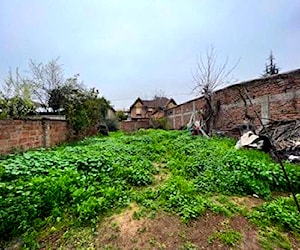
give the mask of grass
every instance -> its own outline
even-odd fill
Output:
[[[276,229],[272,228],[267,228],[264,230],[260,231],[259,236],[260,234],[260,239],[259,239],[261,247],[266,250],[272,250],[276,248],[284,249],[288,249],[286,250],[292,249],[292,245],[289,239],[286,235],[285,233],[277,231]]]
[[[0,234],[8,237],[0,239],[0,247],[8,244],[11,239],[22,238],[24,247],[37,248],[53,235],[60,235],[61,245],[76,242],[78,248],[91,247],[97,225],[110,215],[127,208],[129,204],[135,204],[139,208],[134,214],[135,219],[154,218],[157,212],[162,211],[179,216],[186,225],[199,218],[208,211],[225,216],[229,219],[235,215],[245,216],[258,226],[261,233],[261,244],[266,247],[268,242],[279,245],[285,240],[275,243],[272,234],[287,231],[299,235],[300,218],[290,197],[282,197],[278,194],[288,192],[287,185],[280,168],[267,154],[253,150],[234,150],[234,140],[226,138],[212,138],[192,137],[184,131],[141,130],[128,136],[120,132],[112,133],[110,137],[99,137],[87,138],[77,143],[65,145],[48,150],[36,150],[4,157],[0,164],[0,205],[6,209],[0,210]],[[240,233],[232,229],[225,229],[212,235],[211,241],[217,239],[229,246],[238,245],[242,238]],[[295,190],[300,190],[300,168],[292,164],[285,164]],[[187,241],[184,249],[193,249],[193,243]],[[258,203],[254,202],[253,194],[260,197]],[[271,195],[277,193],[276,197]]]
[[[232,247],[237,245],[241,242],[242,238],[242,237],[241,233],[232,229],[226,229],[218,232],[214,232],[212,236],[208,238],[209,243],[211,243],[215,240],[217,239],[224,244]]]

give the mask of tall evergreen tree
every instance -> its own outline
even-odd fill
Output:
[[[263,76],[268,76],[272,75],[277,74],[279,73],[279,69],[274,62],[275,57],[273,55],[272,51],[270,51],[270,54],[268,58],[269,63],[265,65],[265,69],[263,73]]]

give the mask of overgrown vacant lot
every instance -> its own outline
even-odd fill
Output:
[[[58,147],[54,149],[33,151],[9,156],[0,161],[0,248],[55,249],[231,249],[300,249],[300,216],[291,197],[279,165],[273,162],[267,154],[252,150],[234,150],[234,140],[223,138],[214,138],[208,139],[190,136],[187,132],[179,131],[142,130],[134,134],[127,135],[117,132],[108,137],[89,138],[75,144]],[[286,168],[294,190],[300,194],[300,167],[286,163]]]

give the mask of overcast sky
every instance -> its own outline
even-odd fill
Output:
[[[6,76],[10,67],[14,70],[17,66],[25,74],[29,59],[45,63],[58,57],[64,69],[66,78],[78,73],[88,87],[96,87],[117,109],[128,108],[138,96],[149,100],[158,92],[163,92],[168,97],[173,97],[178,104],[195,97],[191,92],[193,85],[192,71],[199,57],[211,44],[216,48],[219,62],[223,62],[228,56],[232,65],[240,58],[240,61],[234,72],[234,77],[240,81],[249,80],[259,77],[264,69],[267,57],[272,49],[281,72],[300,68],[300,0],[83,0],[0,0],[0,72],[1,84]]]

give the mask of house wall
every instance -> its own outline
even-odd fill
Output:
[[[33,148],[45,147],[49,147],[54,146],[67,140],[68,128],[67,122],[63,120],[59,121],[60,120],[0,120],[0,154],[10,153],[16,150],[27,150]]]
[[[214,98],[214,102],[219,104],[219,108],[214,123],[214,129],[222,131],[228,131],[239,125],[243,124],[245,117],[245,104],[241,96],[243,96],[246,101],[249,115],[255,118],[253,123],[258,127],[260,124],[255,112],[259,115],[263,122],[266,123],[271,120],[300,119],[300,69],[293,71],[268,77],[240,83],[215,92]],[[182,104],[174,108],[168,110],[168,117],[170,126],[174,129],[179,129],[182,127],[187,125],[193,112],[198,111],[204,108],[205,102],[203,98],[198,98]],[[245,93],[245,86],[253,106],[250,103]]]
[[[161,110],[156,112],[151,116],[151,119],[159,119],[165,117],[165,112]]]
[[[143,118],[147,117],[146,115],[146,111],[143,106],[142,103],[138,102],[131,108],[131,112],[130,115],[132,119]],[[138,108],[140,111],[140,115],[138,115],[138,111],[137,113]]]
[[[106,119],[115,119],[116,117],[116,115],[113,109],[108,109],[107,112]]]
[[[167,105],[167,109],[172,108],[178,105],[176,104],[172,101],[173,102],[171,102]]]

